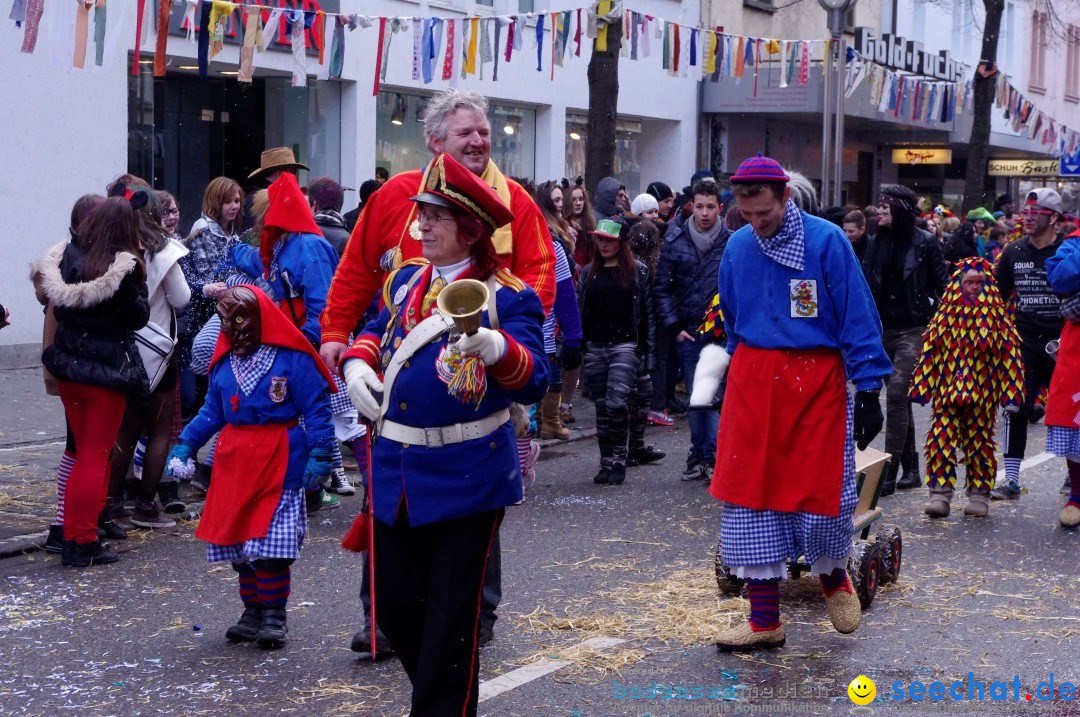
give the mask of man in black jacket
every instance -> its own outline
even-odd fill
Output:
[[[670,226],[662,246],[658,263],[654,291],[660,321],[674,342],[683,371],[688,395],[693,391],[693,377],[705,338],[698,331],[717,287],[720,261],[730,233],[720,217],[723,206],[720,202],[720,190],[715,182],[698,182],[692,189],[693,214],[680,226]],[[706,479],[714,463],[719,416],[715,411],[690,413],[689,418],[692,445],[682,479],[687,481]]]
[[[894,458],[882,489],[882,495],[891,494],[898,487],[904,489],[919,487],[922,483],[914,432],[914,423],[908,391],[915,365],[923,347],[923,334],[949,279],[950,273],[939,243],[931,234],[915,226],[917,196],[905,186],[883,187],[878,203],[878,226],[876,234],[869,239],[864,260],[864,270],[882,321],[884,346],[894,367],[887,386],[886,450]],[[904,469],[902,480],[897,484],[897,474],[901,465]]]
[[[324,237],[331,245],[339,257],[342,255],[346,243],[349,237],[349,233],[344,219],[340,213],[342,207],[344,194],[342,186],[328,176],[322,176],[311,181],[307,188],[307,197],[310,203],[314,218]]]

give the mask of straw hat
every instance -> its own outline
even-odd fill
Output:
[[[287,147],[277,147],[262,151],[260,159],[260,167],[249,175],[249,180],[273,171],[300,169],[309,170],[309,167],[301,163],[297,162],[292,150]]]

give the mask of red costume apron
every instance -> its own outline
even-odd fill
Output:
[[[1060,341],[1056,364],[1051,382],[1044,423],[1049,426],[1058,426],[1070,428],[1080,428],[1080,325],[1071,321],[1065,321]]]
[[[719,500],[752,509],[810,513],[828,516],[838,516],[843,476],[847,413],[846,377],[840,352],[831,349],[781,350],[758,349],[743,343],[738,346],[730,363],[717,440],[717,460],[709,493]]]
[[[274,513],[281,499],[289,455],[288,431],[297,421],[277,424],[240,426],[229,424],[223,428],[218,439],[210,487],[195,537],[217,545],[231,545],[266,536]]]

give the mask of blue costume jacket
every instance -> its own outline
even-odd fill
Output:
[[[827,348],[842,352],[848,380],[854,382],[857,390],[880,388],[882,379],[891,375],[892,366],[882,346],[880,318],[862,271],[848,240],[839,228],[825,220],[801,213],[804,226],[804,269],[799,271],[783,265],[765,255],[748,225],[735,232],[728,241],[720,266],[719,291],[729,352],[733,354],[741,341],[759,349],[798,349]]]
[[[303,416],[304,426],[296,425],[289,429],[289,457],[284,483],[285,490],[303,487],[305,470],[310,450],[317,448],[331,449],[335,441],[326,381],[315,365],[312,357],[299,351],[278,347],[276,355],[269,369],[259,381],[251,396],[245,395],[240,389],[227,356],[210,369],[208,390],[205,403],[199,413],[183,430],[180,440],[197,448],[203,445],[226,424],[245,426],[286,423]],[[232,397],[239,397],[234,411]]]
[[[313,345],[318,346],[322,340],[319,318],[326,304],[326,297],[338,263],[338,257],[332,246],[322,236],[306,233],[288,234],[277,260],[278,271],[274,272],[264,281],[258,281],[261,288],[270,287],[268,293],[275,302],[282,302],[287,298],[302,298],[304,306],[304,316],[299,318],[302,323],[298,327]],[[263,277],[265,270],[257,247],[246,244],[236,244],[230,250],[230,259],[236,269],[253,277]],[[293,291],[292,297],[287,294],[282,276],[286,278]],[[289,317],[289,308],[283,308],[283,312]]]
[[[372,492],[375,519],[393,525],[400,504],[404,501],[411,527],[448,520],[512,505],[523,497],[521,473],[512,423],[508,421],[484,437],[441,447],[407,446],[386,438],[378,438],[373,447]],[[500,285],[494,296],[501,332],[508,337],[507,357],[487,368],[487,390],[478,407],[462,402],[448,393],[448,378],[439,358],[448,343],[448,333],[424,346],[403,366],[393,386],[385,419],[413,427],[435,427],[479,420],[514,403],[533,404],[547,392],[548,378],[542,331],[544,313],[537,295],[512,275],[502,270],[496,275]],[[406,320],[395,322],[387,349],[380,350],[380,341],[391,322],[390,309],[385,306],[378,317],[367,325],[347,358],[362,358],[380,372],[379,357],[392,350],[407,336]],[[388,277],[383,297],[396,297],[415,272],[431,271],[425,265],[406,265]],[[430,279],[419,278],[408,297],[422,297],[427,291]],[[395,302],[404,315],[411,299]],[[483,325],[490,328],[488,314],[485,310]],[[503,378],[512,372],[516,378],[511,381]],[[512,361],[523,370],[513,372]]]

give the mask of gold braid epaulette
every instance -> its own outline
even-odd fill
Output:
[[[527,286],[524,282],[513,274],[508,270],[504,268],[500,268],[496,270],[495,276],[497,283],[508,288],[512,289],[517,292],[523,291]]]

